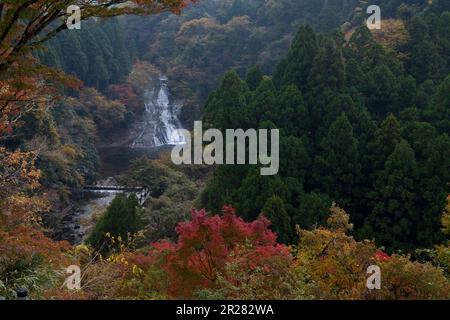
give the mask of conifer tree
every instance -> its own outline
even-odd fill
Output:
[[[439,53],[439,48],[430,35],[429,25],[421,18],[415,17],[408,22],[407,27],[411,39],[407,44],[407,50],[409,53],[409,59],[407,60],[406,67],[408,71],[412,74],[419,84],[428,79],[437,80],[442,77],[442,71],[445,70],[445,61]]]
[[[333,201],[327,194],[316,192],[312,192],[300,195],[299,205],[298,209],[292,220],[294,224],[306,229],[307,228],[311,228],[317,225],[325,226],[327,218],[329,214],[329,209]]]
[[[403,139],[396,147],[385,163],[383,172],[380,175],[375,183],[373,197],[375,201],[375,205],[371,214],[366,221],[372,233],[378,243],[387,247],[390,252],[396,249],[409,250],[417,241],[415,231],[415,227],[419,221],[419,213],[416,204],[417,199],[415,190],[417,178],[417,165],[414,152],[410,145]]]
[[[262,211],[265,217],[267,217],[272,222],[271,228],[278,236],[278,241],[287,244],[294,239],[292,239],[293,229],[290,222],[290,218],[286,210],[284,202],[280,197],[274,195],[267,200],[264,206]]]
[[[255,92],[253,96],[252,102],[249,106],[250,114],[250,118],[252,122],[253,127],[259,127],[259,125],[262,121],[276,119],[277,115],[280,110],[277,104],[277,92],[274,85],[272,81],[268,79],[261,82]]]
[[[260,66],[259,65],[255,65],[248,69],[246,76],[246,80],[245,80],[248,86],[251,91],[255,91],[263,80],[263,73]]]
[[[318,50],[318,45],[316,35],[313,29],[307,25],[303,25],[298,32],[286,59],[281,62],[274,77],[274,82],[279,88],[287,85],[294,84],[302,91],[306,88],[309,75],[310,75],[314,58]]]
[[[358,150],[358,142],[353,133],[353,129],[345,113],[342,113],[330,127],[327,135],[323,140],[321,144],[321,153],[316,158],[317,167],[314,179],[318,187],[333,198],[340,206],[347,208],[351,208],[352,200],[358,198],[358,188],[361,177],[361,171],[360,156]]]
[[[437,129],[450,135],[450,75],[445,78],[445,79],[439,86],[435,95],[432,97],[431,102],[426,112],[427,117],[433,122]]]
[[[279,174],[284,177],[292,177],[297,179],[301,184],[305,183],[307,179],[310,175],[311,162],[312,162],[308,151],[305,144],[305,138],[301,139],[294,136],[290,136],[288,137],[281,137],[280,146],[280,169]]]
[[[111,203],[104,214],[97,223],[92,233],[86,241],[103,254],[109,253],[111,249],[109,241],[111,237],[115,237],[116,242],[119,236],[125,243],[129,240],[129,235],[132,235],[140,230],[143,226],[138,206],[139,206],[137,197],[134,195],[127,197],[120,195],[115,198]]]
[[[330,38],[324,38],[312,64],[310,73],[308,77],[308,87],[318,93],[326,89],[333,91],[339,91],[343,88],[345,81],[345,76],[343,60],[341,48]]]
[[[293,134],[299,137],[309,134],[311,124],[308,109],[304,101],[302,93],[299,90],[295,85],[289,85],[282,91],[277,102],[279,110],[277,113],[275,121],[279,126],[285,130],[286,134]]]
[[[80,79],[85,80],[87,76],[89,68],[89,63],[88,58],[80,37],[80,31],[74,29],[74,31],[62,33],[57,39],[59,40],[62,52],[62,58],[64,66],[66,73],[70,74],[77,75]]]
[[[368,109],[375,118],[379,120],[385,118],[390,113],[397,113],[398,111],[400,85],[398,79],[386,65],[380,65],[368,73],[364,90],[364,94],[366,98],[366,105]]]
[[[83,50],[88,58],[88,70],[85,78],[83,78],[87,85],[97,88],[101,90],[107,86],[109,82],[109,75],[106,63],[105,62],[103,52],[100,44],[96,39],[90,28],[81,29],[82,33],[80,39]]]
[[[354,130],[354,134],[361,143],[366,143],[374,128],[374,124],[370,114],[361,104],[357,99],[356,101],[348,94],[339,94],[334,96],[330,102],[324,108],[322,116],[322,122],[318,130],[318,134],[321,138],[325,136],[329,128],[336,118],[343,113],[345,113]],[[364,148],[366,146],[360,146]]]
[[[210,96],[204,110],[204,120],[207,125],[216,128],[221,129],[244,128],[248,126],[249,120],[247,114],[247,103],[249,92],[247,84],[241,80],[238,74],[234,71],[228,71],[224,77],[219,87]]]
[[[441,213],[446,203],[446,199],[449,192],[447,183],[450,179],[450,140],[446,134],[439,134],[435,128],[428,123],[422,122],[410,122],[402,128],[402,135],[410,144],[414,150],[416,155],[418,170],[418,176],[415,190],[418,200],[416,206],[420,214],[421,221],[417,225],[417,241],[422,246],[429,246],[442,240],[442,236],[439,231]]]
[[[255,167],[254,166],[243,180],[241,185],[235,192],[233,199],[233,204],[237,203],[235,208],[239,208],[240,214],[245,219],[250,221],[258,217],[262,210],[267,200],[271,197],[275,195],[283,199],[289,200],[290,198],[288,186],[286,185],[281,177],[277,175],[273,176],[261,176],[259,168]]]
[[[381,124],[379,128],[375,132],[374,140],[369,146],[369,150],[370,154],[368,157],[368,165],[370,165],[372,172],[376,172],[378,170],[382,170],[385,162],[395,149],[398,144],[402,139],[400,129],[400,124],[397,119],[393,114],[390,114]]]

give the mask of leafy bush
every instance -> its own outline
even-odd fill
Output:
[[[141,212],[139,208],[139,203],[137,197],[133,195],[126,197],[123,195],[118,195],[111,203],[104,214],[97,223],[93,231],[86,241],[103,254],[108,254],[114,249],[123,244],[127,244],[129,239],[130,235],[137,233],[143,226],[143,222],[141,218]]]

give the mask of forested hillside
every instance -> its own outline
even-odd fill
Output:
[[[44,64],[64,70],[68,74],[72,74],[76,76],[88,86],[103,90],[109,85],[123,82],[131,70],[134,58],[136,54],[134,46],[134,42],[124,38],[123,28],[117,18],[102,20],[94,19],[84,22],[81,30],[72,30],[68,32],[62,32],[56,37],[47,42],[45,50],[37,52],[37,55]]]
[[[27,151],[40,150],[36,165],[42,172],[44,186],[56,191],[52,201],[59,203],[58,198],[62,199],[62,205],[67,204],[73,191],[77,191],[87,183],[92,183],[98,176],[100,161],[97,149],[98,145],[110,141],[110,136],[121,129],[126,128],[143,107],[136,83],[132,84],[129,75],[135,62],[135,53],[133,42],[124,39],[123,31],[118,18],[102,19],[94,18],[84,22],[81,30],[63,31],[45,43],[45,48],[34,50],[33,55],[43,64],[49,67],[62,70],[68,75],[76,78],[77,88],[66,87],[55,100],[53,108],[34,108],[19,120],[21,124],[15,131],[14,135],[6,140],[6,144],[11,149],[19,147]]]
[[[357,300],[450,299],[450,2],[446,0],[200,0],[116,0],[103,2],[0,0],[0,299],[16,299],[18,288],[26,288],[31,299],[204,300]],[[280,163],[278,175],[261,176],[261,165],[176,165],[170,155],[171,146],[137,147],[129,136],[134,124],[156,128],[156,123],[144,117],[162,106],[162,120],[169,122],[171,109],[181,108],[184,128],[192,128],[195,120],[202,120],[204,129],[280,129]],[[113,167],[112,173],[100,177],[104,149],[131,163],[126,171]],[[82,30],[65,30],[66,4],[82,4]],[[366,7],[371,4],[380,5],[382,16],[380,31],[366,28]],[[367,269],[373,266],[382,271],[382,284],[376,291],[370,288]],[[80,267],[80,288],[70,289],[67,267]],[[151,151],[159,155],[151,161]]]
[[[272,227],[289,244],[297,224],[306,227],[324,224],[328,209],[333,201],[349,212],[357,237],[373,239],[391,252],[395,250],[411,251],[418,247],[429,247],[444,240],[440,231],[441,217],[449,190],[450,154],[448,94],[450,90],[450,58],[448,49],[450,12],[439,12],[431,9],[402,21],[392,32],[405,32],[407,40],[394,48],[382,46],[366,27],[359,27],[348,35],[337,32],[328,35],[316,34],[309,26],[301,27],[287,57],[280,62],[273,77],[264,78],[257,68],[250,69],[245,81],[233,71],[227,73],[218,89],[212,93],[206,106],[204,119],[212,128],[251,128],[258,127],[281,128],[281,173],[276,177],[261,177],[257,168],[237,166],[219,166],[204,193],[202,204],[215,212],[224,204],[233,204],[244,218],[252,220],[264,211],[274,223]],[[430,59],[419,55],[425,52]],[[243,101],[240,106],[232,101]]]
[[[330,31],[346,22],[357,25],[363,21],[363,11],[367,4],[358,0],[280,0],[276,1],[258,0],[225,0],[221,1],[205,0],[185,10],[181,16],[157,16],[150,19],[135,17],[127,18],[126,27],[127,36],[135,39],[138,55],[164,71],[173,83],[176,94],[186,100],[183,119],[187,126],[192,126],[193,120],[200,117],[202,107],[210,91],[215,88],[224,72],[231,68],[243,76],[248,66],[257,63],[268,73],[274,71],[278,62],[287,52],[299,26],[304,23],[308,23],[319,31]]]
[[[355,0],[285,0],[274,1],[260,0],[237,1],[227,0],[224,1],[204,1],[184,11],[181,16],[159,16],[148,19],[133,17],[126,20],[126,37],[135,40],[138,56],[150,62],[165,72],[174,84],[174,93],[186,100],[183,118],[186,125],[191,126],[194,119],[198,118],[209,93],[216,87],[222,74],[230,69],[236,70],[240,76],[244,76],[249,65],[258,64],[266,74],[272,74],[281,59],[286,55],[300,25],[307,24],[318,32],[329,32],[341,25],[346,31],[364,22],[367,5],[380,5],[383,9],[383,18],[396,18],[407,19],[421,15],[421,11],[426,8],[428,12],[439,15],[449,9],[444,0],[434,1],[430,9],[426,0],[380,0],[370,2]],[[411,47],[410,52],[413,59],[422,63],[439,64],[439,59],[427,58],[421,55],[426,53],[435,54],[425,50],[421,52],[414,51]],[[432,38],[439,35],[427,31],[428,26],[423,26],[420,31],[426,39],[421,40],[434,42]],[[440,29],[439,23],[430,21],[424,23]],[[443,71],[436,65],[437,77]],[[416,73],[415,76],[421,81],[423,76]],[[431,14],[423,19],[433,19]],[[446,43],[445,38],[437,43]]]

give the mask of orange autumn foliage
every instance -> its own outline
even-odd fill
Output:
[[[36,110],[42,110],[51,107],[55,101],[61,97],[61,92],[58,86],[63,86],[67,88],[76,89],[80,88],[81,82],[72,76],[65,75],[62,71],[53,69],[39,64],[34,58],[28,57],[23,57],[5,70],[0,73],[0,141],[11,137],[15,128],[21,125],[21,120],[24,115]]]
[[[348,234],[351,229],[348,220],[349,216],[341,209],[333,204],[328,222],[328,228],[319,228],[312,230],[299,230],[300,238],[294,268],[305,279],[304,284],[310,298],[315,299],[363,300],[368,299],[450,299],[450,282],[444,275],[443,270],[434,266],[430,263],[412,262],[409,256],[397,255],[389,256],[375,246],[373,241],[357,241]],[[368,275],[366,274],[367,268],[372,265],[379,266],[381,271],[381,290],[369,290],[366,285]]]
[[[278,272],[282,274],[282,269],[286,272],[292,258],[287,247],[276,243],[276,236],[269,228],[270,222],[262,216],[254,222],[248,223],[236,216],[233,207],[224,207],[222,216],[208,216],[204,210],[192,210],[192,220],[181,224],[177,227],[178,241],[174,243],[165,241],[152,244],[153,249],[146,254],[126,258],[132,263],[128,266],[136,266],[141,270],[147,270],[155,266],[167,275],[167,293],[173,298],[191,298],[198,290],[213,289],[227,276],[227,268],[232,266],[248,273],[260,272],[268,277]],[[228,278],[227,282],[239,287],[244,279]]]

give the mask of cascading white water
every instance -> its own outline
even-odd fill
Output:
[[[145,109],[142,122],[139,125],[138,134],[132,145],[136,148],[155,147],[159,146],[185,144],[185,137],[178,131],[183,128],[178,118],[182,105],[171,102],[169,96],[168,79],[163,76],[160,79],[159,87],[148,90],[146,94]]]
[[[145,97],[145,109],[143,113],[142,119],[135,124],[130,132],[130,136],[134,138],[131,150],[129,145],[110,149],[107,163],[114,164],[114,174],[119,174],[125,170],[131,160],[144,155],[151,158],[155,158],[159,153],[155,147],[169,145],[184,144],[186,139],[178,130],[183,128],[177,116],[181,110],[182,104],[170,102],[170,92],[168,86],[168,79],[165,77],[160,77],[159,82],[156,86],[147,90]],[[66,216],[57,228],[56,237],[60,240],[67,240],[74,244],[80,244],[88,236],[89,228],[81,221],[91,221],[92,215],[102,209],[105,210],[117,194],[121,194],[124,191],[112,190],[107,191],[103,190],[99,191],[91,190],[89,194],[95,194],[99,196],[94,199],[90,199],[86,205]],[[103,181],[98,182],[96,186],[104,186],[119,187],[118,183],[114,178],[110,177]],[[103,156],[107,152],[103,149]],[[125,162],[125,167],[121,168]]]

